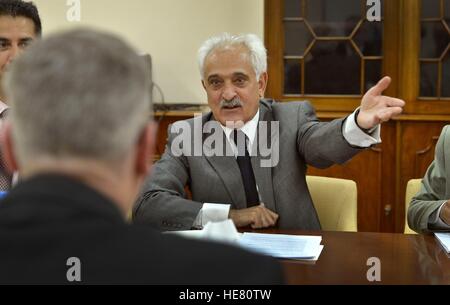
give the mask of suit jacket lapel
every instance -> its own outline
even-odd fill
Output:
[[[265,206],[269,209],[276,212],[277,210],[274,198],[272,175],[272,167],[261,167],[261,161],[268,159],[262,158],[260,153],[258,147],[270,147],[272,151],[272,155],[279,152],[274,152],[275,147],[269,146],[279,136],[275,131],[270,128],[273,117],[270,107],[263,103],[260,104],[260,121],[267,122],[268,131],[265,138],[257,138],[253,145],[251,162],[259,192],[261,202],[264,202]],[[242,209],[247,207],[245,192],[239,167],[234,156],[217,156],[212,153],[214,148],[209,145],[204,145],[205,157],[214,169],[223,182],[227,191],[233,202],[235,208]],[[224,140],[223,147],[232,152],[232,150],[224,134],[223,139]],[[203,136],[203,143],[211,134],[205,133]],[[212,114],[208,119],[215,120]],[[259,133],[259,126],[258,128],[257,137]]]
[[[204,141],[213,134],[204,133],[203,135],[204,151],[206,159],[214,169],[223,182],[226,189],[232,201],[233,208],[240,209],[246,208],[246,201],[245,192],[239,167],[234,156],[234,155],[227,156],[224,151],[222,156],[218,156],[213,153],[214,148]],[[227,151],[232,152],[231,146],[226,139],[226,137],[222,130],[219,130],[222,132],[223,148]],[[215,120],[212,116],[210,120]],[[205,187],[209,187],[206,184]]]
[[[270,147],[272,151],[274,147],[269,146],[271,142],[271,137],[273,141],[278,136],[270,127],[273,120],[272,112],[263,104],[260,105],[260,122],[267,122],[268,131],[265,136],[260,135],[260,126],[259,124],[255,142],[252,148],[252,156],[251,160],[254,173],[260,196],[260,199],[265,205],[269,209],[276,212],[276,207],[274,197],[272,175],[272,167],[262,167],[260,162],[266,159],[262,157],[259,148],[262,147]]]

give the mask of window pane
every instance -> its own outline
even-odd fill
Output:
[[[450,36],[448,32],[445,28],[442,22],[422,22],[421,41],[421,58],[440,58],[447,46],[450,41]]]
[[[313,38],[312,34],[310,32],[306,26],[304,22],[296,21],[288,21],[284,23],[285,25],[285,55],[303,56],[304,52],[308,45],[312,42]]]
[[[356,52],[349,41],[316,41],[310,53],[305,58],[305,94],[329,94],[360,95],[360,77],[361,61],[360,57]]]
[[[300,60],[285,60],[285,64],[284,67],[285,71],[284,76],[285,74],[284,87],[284,93],[287,94],[295,94],[300,95],[301,93],[301,67]]]
[[[440,0],[422,0],[422,18],[440,18]]]
[[[360,28],[358,30],[354,38],[355,42],[364,56],[382,56],[382,48],[383,44],[382,40],[383,22],[372,22],[364,21]]]
[[[301,17],[301,0],[284,0],[284,6],[285,12],[284,17]]]
[[[442,97],[450,97],[450,53],[447,53],[447,54],[443,61],[442,70],[442,89],[441,91]]]
[[[382,61],[380,60],[366,60],[365,63],[365,92],[366,92],[371,88],[376,85],[381,78],[382,76]]]
[[[306,18],[310,23],[317,36],[348,36],[351,34],[359,20],[361,20],[361,0],[306,0]]]
[[[437,97],[437,93],[438,71],[438,63],[427,63],[421,62],[421,73],[420,92],[420,96],[425,97]]]

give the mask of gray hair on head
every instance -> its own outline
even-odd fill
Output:
[[[149,120],[150,100],[150,79],[142,58],[126,43],[114,35],[86,29],[79,29],[51,36],[35,43],[13,63],[4,81],[5,88],[11,107],[11,121],[14,142],[19,163],[27,162],[39,157],[57,159],[71,158],[107,161],[116,161],[126,156],[141,133]]]
[[[205,41],[199,49],[198,52],[198,63],[202,80],[204,80],[204,67],[206,58],[215,50],[222,49],[232,46],[237,46],[241,45],[247,47],[251,59],[251,63],[255,72],[258,81],[261,75],[261,74],[267,71],[267,51],[261,39],[256,34],[250,34],[232,35],[228,33],[224,33],[217,36],[212,37]]]

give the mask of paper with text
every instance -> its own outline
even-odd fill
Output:
[[[272,256],[277,258],[292,259],[304,259],[317,260],[324,246],[320,245],[322,238],[321,236],[301,236],[293,235],[271,234],[249,233],[244,233],[242,237],[239,240],[239,244],[246,249],[259,253]]]

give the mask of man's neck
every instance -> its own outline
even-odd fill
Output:
[[[251,147],[253,143],[256,135],[260,115],[260,111],[258,110],[251,120],[248,121],[238,128],[244,132],[248,138],[250,142]],[[221,126],[223,129],[228,140],[229,139],[232,132],[233,128],[229,126],[223,126],[221,123]]]
[[[21,171],[20,175],[24,179],[41,174],[47,173],[52,173],[67,176],[75,179],[81,182],[95,190],[111,200],[121,211],[124,216],[128,213],[127,208],[129,199],[126,197],[127,191],[122,189],[123,183],[121,183],[120,174],[115,173],[106,166],[101,165],[97,162],[81,161],[76,160],[56,162],[54,160],[47,162],[43,160],[38,160],[40,161],[24,167],[27,169]]]

